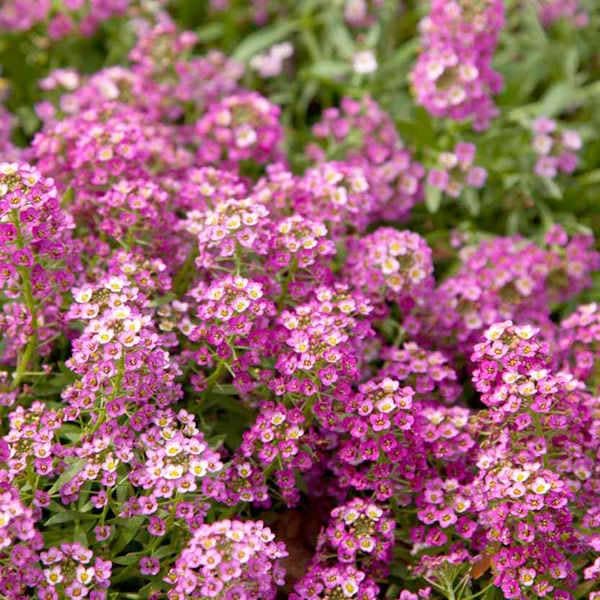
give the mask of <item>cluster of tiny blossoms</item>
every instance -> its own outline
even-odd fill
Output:
[[[272,404],[266,404],[261,407],[260,412],[253,426],[245,432],[240,448],[240,452],[246,460],[252,459],[258,463],[265,472],[274,471],[276,482],[286,503],[290,505],[297,504],[300,499],[299,491],[296,487],[294,469],[301,472],[309,470],[312,465],[312,460],[307,448],[314,444],[310,431],[305,431],[306,419],[298,408],[288,409]]]
[[[124,262],[122,270],[130,276],[130,280],[121,273],[105,277],[98,285],[88,285],[75,289],[73,304],[68,315],[71,319],[86,321],[86,326],[81,336],[74,341],[73,354],[67,364],[79,377],[78,381],[64,390],[63,399],[76,411],[91,411],[93,418],[98,418],[98,409],[117,415],[122,414],[128,404],[141,406],[151,398],[160,406],[166,406],[176,401],[182,393],[174,380],[179,371],[170,359],[152,322],[152,311],[147,298],[136,284],[136,277],[149,278],[149,273],[141,269],[133,262]]]
[[[322,120],[313,126],[313,133],[319,142],[310,144],[307,148],[307,153],[316,163],[326,158],[347,160],[361,167],[369,183],[369,189],[374,201],[371,219],[382,218],[389,220],[404,220],[413,206],[422,200],[422,182],[424,170],[421,164],[413,160],[411,153],[403,144],[389,115],[370,96],[357,101],[346,97],[341,100],[339,108],[333,107],[324,111]]]
[[[410,76],[417,102],[426,108],[432,115],[460,120],[473,118],[473,127],[479,130],[488,128],[491,119],[499,114],[491,98],[502,88],[502,77],[492,69],[491,62],[499,33],[504,23],[504,3],[500,0],[433,0],[429,15],[421,21],[420,26],[423,50]]]
[[[461,142],[456,145],[453,152],[442,152],[438,158],[438,167],[430,170],[427,179],[428,184],[441,190],[449,196],[455,198],[460,195],[465,186],[476,188],[481,188],[485,183],[488,174],[484,168],[473,165],[476,148],[473,144]]]
[[[564,355],[565,363],[565,370],[572,372],[576,377],[582,380],[590,380],[593,389],[597,389],[600,382],[598,373],[600,354],[600,307],[597,302],[586,305],[582,305],[574,312],[561,322],[559,334],[559,346]]]
[[[69,35],[80,35],[88,37],[94,34],[102,23],[116,16],[125,16],[128,11],[133,12],[137,6],[144,3],[133,0],[68,0],[58,3],[54,3],[49,0],[7,0],[2,6],[0,12],[0,28],[15,31],[23,31],[28,30],[40,23],[45,24],[49,38],[55,40],[63,38]]]
[[[554,598],[573,598],[571,592],[577,579],[569,557],[584,553],[596,544],[592,538],[577,533],[578,521],[583,517],[576,508],[575,492],[586,489],[576,474],[578,467],[585,465],[587,452],[597,452],[597,439],[590,438],[590,429],[594,427],[586,408],[589,401],[586,393],[579,390],[578,382],[568,374],[551,370],[548,344],[539,338],[538,330],[528,325],[518,327],[507,321],[492,326],[485,332],[485,341],[476,345],[472,359],[477,367],[473,374],[473,381],[489,411],[491,437],[481,451],[477,462],[479,473],[473,485],[478,498],[479,521],[487,530],[487,543],[496,548],[494,581],[508,598],[521,598],[531,589],[537,597],[552,593]],[[561,456],[567,446],[572,450],[570,460],[564,461]],[[592,476],[585,471],[582,476],[584,482]]]
[[[351,501],[338,507],[331,512],[329,525],[320,532],[317,544],[317,552],[307,572],[297,583],[290,598],[307,600],[321,598],[355,598],[363,600],[370,600],[378,597],[379,590],[373,578],[386,573],[389,562],[394,533],[394,521],[378,505],[356,497]]]
[[[268,600],[275,597],[276,586],[283,584],[284,571],[279,561],[287,555],[281,543],[274,541],[274,533],[260,521],[238,521],[222,520],[209,525],[203,525],[196,530],[192,538],[177,560],[173,569],[168,575],[167,580],[174,585],[168,594],[169,599],[178,600],[195,597],[216,598],[227,598],[244,597],[250,600]]]
[[[558,173],[570,174],[576,169],[578,162],[577,151],[581,150],[582,144],[580,136],[576,131],[559,128],[555,120],[543,117],[533,121],[532,130],[534,135],[532,143],[537,159],[534,170],[537,175],[550,178],[556,177]]]
[[[195,133],[198,140],[198,149],[197,158],[200,163],[218,165],[231,168],[243,161],[251,159],[259,163],[274,161],[281,157],[280,144],[283,136],[280,120],[280,108],[255,92],[245,92],[239,94],[228,96],[220,102],[210,106],[207,112],[196,124]]]
[[[0,6],[0,26],[18,32],[35,26],[33,61],[58,38],[91,32],[112,16],[107,32],[131,45],[122,62],[86,74],[61,63],[39,82],[39,129],[28,148],[16,149],[10,138],[16,119],[0,108],[0,156],[0,186],[0,596],[9,600],[137,597],[152,600],[193,598],[326,600],[391,598],[476,597],[493,585],[507,598],[572,600],[598,573],[600,510],[598,361],[600,356],[599,306],[574,304],[600,264],[593,237],[552,226],[539,244],[518,236],[474,238],[473,246],[445,248],[436,230],[439,218],[418,205],[434,186],[453,198],[485,185],[487,172],[475,162],[476,145],[460,141],[458,124],[433,147],[419,147],[401,105],[393,114],[384,109],[389,90],[374,100],[363,86],[384,84],[371,49],[393,4],[377,0],[345,0],[307,12],[265,46],[241,43],[236,53],[258,76],[219,50],[199,49],[230,26],[182,31],[175,22],[188,3],[169,3],[175,18],[160,10],[161,0],[65,0],[55,3],[9,0]],[[490,64],[505,17],[501,0],[432,0],[430,14],[420,23],[422,50],[410,78],[417,101],[434,116],[471,121],[480,130],[497,114],[492,98],[502,83]],[[354,35],[354,81],[349,89],[335,59],[312,70],[328,84],[314,92],[308,83],[297,102],[279,85],[320,46],[312,44],[312,28],[327,31],[337,13],[335,45]],[[544,117],[533,124],[538,175],[572,174],[582,142],[577,134]],[[212,0],[201,14],[229,10],[222,19],[253,28],[297,4],[258,0],[246,4]],[[314,125],[287,139],[302,102]],[[416,158],[439,159],[428,175]],[[569,300],[570,316],[557,312]],[[443,131],[431,122],[432,139]]]
[[[2,354],[2,362],[12,364],[19,362],[18,368],[25,369],[32,363],[34,350],[47,354],[50,350],[49,340],[62,327],[62,315],[57,309],[63,295],[75,282],[76,263],[71,235],[74,220],[61,209],[57,190],[52,179],[43,177],[38,170],[25,163],[0,163],[0,288],[8,301],[3,303],[0,319],[0,324],[7,335]],[[50,299],[48,303],[42,301]]]
[[[357,240],[350,240],[349,251],[347,262],[347,277],[351,285],[366,292],[372,298],[381,303],[388,299],[410,306],[433,285],[432,273],[433,268],[430,248],[420,236],[410,231],[400,231],[385,227]]]
[[[101,600],[106,598],[112,570],[111,562],[98,557],[94,558],[93,552],[78,543],[64,543],[59,547],[52,547],[41,553],[40,558],[43,568],[44,581],[39,586],[38,597],[43,600],[53,600],[60,597],[73,598],[79,598],[88,597],[92,600]]]
[[[453,353],[462,352],[468,355],[487,326],[504,319],[517,319],[534,323],[550,332],[554,327],[550,318],[552,303],[564,301],[588,285],[590,275],[599,266],[600,256],[592,247],[593,238],[586,235],[575,235],[571,239],[561,227],[548,231],[545,248],[518,237],[497,238],[483,241],[477,246],[467,246],[461,250],[462,265],[456,273],[446,279],[422,305],[405,322],[407,329],[424,340],[434,339],[437,347],[446,348]]]
[[[543,25],[547,27],[564,18],[578,28],[586,26],[589,22],[589,16],[580,2],[580,0],[541,0],[538,4],[538,16]]]

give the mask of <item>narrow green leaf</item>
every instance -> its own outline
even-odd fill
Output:
[[[231,57],[242,62],[246,62],[255,55],[284,39],[297,29],[295,22],[286,22],[274,26],[263,28],[245,38],[233,52]]]
[[[89,520],[97,520],[97,515],[86,513],[82,513],[78,511],[72,510],[68,510],[61,512],[57,513],[50,517],[45,523],[46,526],[49,526],[62,523],[66,523],[72,521],[76,519]]]
[[[83,467],[85,463],[85,459],[77,459],[62,473],[54,483],[50,489],[48,494],[52,494],[56,492],[63,486],[68,483],[80,472]]]
[[[563,195],[561,190],[557,183],[553,180],[549,178],[545,177],[540,178],[547,193],[549,197],[556,199],[562,199]]]
[[[425,205],[430,213],[436,213],[439,209],[441,203],[442,193],[440,189],[431,185],[426,185],[425,192]]]

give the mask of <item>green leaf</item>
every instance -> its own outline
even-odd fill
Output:
[[[239,61],[246,62],[255,55],[284,39],[297,29],[295,22],[286,22],[274,26],[263,28],[245,38],[237,47],[232,54],[232,58]]]
[[[81,519],[96,520],[98,515],[95,515],[87,513],[82,513],[78,511],[72,510],[68,510],[61,512],[57,513],[50,517],[45,523],[46,526],[54,525],[55,524],[66,523],[77,519]]]
[[[578,178],[578,182],[582,185],[591,185],[595,184],[600,183],[600,169],[596,169],[579,177]]]
[[[472,216],[477,216],[480,211],[479,200],[478,195],[475,189],[470,187],[466,187],[463,191],[462,196],[464,202],[467,208]]]
[[[328,33],[327,37],[334,47],[340,57],[348,59],[353,56],[355,47],[355,41],[348,31],[347,28],[342,25],[335,25],[337,26],[330,27],[327,32]]]
[[[219,23],[211,23],[197,29],[196,32],[199,41],[203,43],[207,43],[212,42],[217,40],[223,36],[223,24]]]
[[[342,61],[326,60],[322,60],[314,64],[304,72],[310,78],[325,79],[334,80],[344,76],[350,72],[350,65]]]
[[[137,562],[143,556],[143,552],[136,552],[134,553],[129,553],[126,555],[114,558],[112,558],[112,562],[121,565],[131,565]]]
[[[111,547],[111,553],[113,556],[119,554],[136,536],[144,520],[143,517],[138,516],[127,519],[118,519],[116,526],[117,530],[120,530],[120,533],[114,544]]]
[[[74,189],[70,186],[69,186],[64,193],[61,200],[61,205],[63,208],[67,208],[72,202],[75,196],[75,194]]]
[[[439,209],[441,202],[442,195],[442,191],[438,188],[428,184],[425,189],[425,205],[430,213],[436,213]]]
[[[236,387],[232,384],[221,384],[217,383],[213,388],[212,393],[220,395],[224,395],[233,396],[238,395],[238,391]]]
[[[557,183],[553,180],[549,178],[545,177],[541,177],[540,179],[549,197],[556,199],[562,199],[563,195],[561,190]]]
[[[59,477],[54,483],[50,489],[49,494],[51,495],[59,490],[63,486],[71,481],[82,469],[85,463],[85,459],[80,458],[74,461]]]

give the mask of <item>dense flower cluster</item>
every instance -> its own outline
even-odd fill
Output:
[[[536,329],[528,325],[515,327],[510,320],[492,326],[485,332],[485,341],[476,345],[472,359],[477,366],[473,374],[473,380],[482,400],[489,408],[489,418],[497,429],[478,458],[479,475],[473,487],[482,495],[478,499],[481,523],[486,527],[488,544],[500,544],[494,560],[496,573],[495,580],[507,598],[519,598],[530,586],[539,597],[554,592],[554,597],[572,598],[568,591],[577,577],[568,558],[587,551],[588,545],[595,546],[593,538],[580,534],[569,506],[576,504],[575,493],[585,494],[585,488],[593,474],[588,471],[577,477],[579,466],[586,464],[588,452],[593,456],[599,440],[589,437],[593,419],[587,407],[589,400],[571,375],[550,370],[548,344],[539,338]],[[562,453],[567,446],[572,453],[566,461]]]
[[[32,2],[29,0],[12,0],[4,4],[0,9],[0,27],[12,30],[26,30],[32,27],[36,23],[45,20],[50,10],[52,4],[50,0],[43,0],[39,2]]]
[[[379,228],[373,233],[357,240],[350,240],[347,264],[347,276],[352,285],[366,292],[371,298],[380,301],[393,300],[405,306],[412,303],[433,287],[431,249],[420,236],[409,231],[400,231],[390,228]]]
[[[339,108],[335,107],[326,110],[321,121],[313,126],[313,133],[320,143],[308,145],[307,151],[315,162],[322,161],[327,157],[340,158],[362,167],[374,202],[372,218],[383,218],[391,220],[406,218],[413,206],[422,200],[422,181],[424,174],[424,169],[418,162],[414,161],[410,152],[403,144],[389,115],[372,99],[368,97],[359,101],[348,98],[342,98]]]
[[[421,49],[411,39],[423,8],[379,0],[342,0],[338,2],[103,0],[6,0],[0,12],[0,58],[25,47],[24,73],[45,71],[31,89],[3,90],[0,113],[0,597],[10,600],[112,599],[329,600],[515,598],[599,599],[593,587],[600,571],[600,397],[600,308],[594,297],[600,255],[579,214],[562,214],[573,199],[566,182],[588,202],[598,174],[570,178],[589,130],[577,122],[595,88],[574,89],[585,70],[568,54],[561,69],[572,74],[573,100],[564,105],[560,82],[533,81],[535,102],[520,111],[511,105],[519,87],[510,74],[502,115],[492,99],[503,83],[491,66],[505,18],[502,0],[432,0],[429,15],[420,21]],[[498,129],[477,136],[496,117],[516,138],[496,157]],[[543,25],[562,14],[577,15],[573,2],[540,5]],[[510,4],[507,41],[523,26],[520,3]],[[522,58],[523,46],[507,48],[503,38],[497,66]],[[409,79],[419,108],[406,93],[406,65],[420,51]],[[531,174],[530,118],[538,174]],[[436,206],[442,194],[465,201]],[[595,160],[592,144],[582,159],[582,167]],[[569,130],[543,112],[574,123]],[[7,61],[11,87],[18,78]],[[83,60],[69,60],[83,47]],[[522,143],[520,156],[507,155]]]
[[[174,380],[178,373],[177,365],[171,361],[152,322],[152,311],[144,291],[150,291],[156,285],[151,279],[151,270],[141,268],[133,261],[125,260],[119,267],[120,272],[107,276],[95,286],[87,285],[74,290],[74,302],[67,317],[87,322],[81,336],[74,341],[73,354],[67,364],[79,377],[78,381],[64,390],[63,399],[76,411],[91,411],[97,418],[99,409],[121,413],[129,403],[142,406],[151,399],[159,406],[167,406],[180,398],[181,390]],[[159,260],[154,266],[159,272],[165,268]],[[146,284],[148,290],[138,287],[137,283]]]
[[[391,377],[411,386],[416,393],[418,398],[427,399],[434,397],[442,403],[453,404],[460,393],[460,386],[457,381],[458,377],[446,356],[438,351],[431,352],[424,349],[414,342],[407,342],[400,347],[386,347],[381,350],[381,357],[386,361],[380,374]]]
[[[52,179],[43,177],[38,170],[24,163],[0,163],[0,265],[1,289],[9,301],[3,303],[0,324],[8,334],[3,350],[2,362],[10,364],[18,360],[17,371],[26,369],[33,359],[34,350],[45,355],[50,351],[49,341],[63,326],[62,314],[58,308],[62,302],[62,296],[74,283],[74,271],[76,267],[76,256],[71,238],[73,218],[61,209],[57,190]]]
[[[430,170],[428,174],[427,181],[430,185],[441,190],[454,199],[460,195],[465,186],[480,188],[485,184],[487,173],[484,168],[473,165],[476,148],[472,143],[458,143],[455,147],[453,152],[445,152],[440,154],[438,158],[438,167]]]
[[[598,370],[600,355],[600,306],[596,303],[582,305],[574,312],[562,321],[560,327],[558,344],[564,356],[565,362],[565,370],[572,372],[578,379],[585,380],[589,379],[591,384],[596,384],[591,388],[597,390],[600,383]]]
[[[252,159],[258,163],[270,162],[281,158],[280,146],[282,138],[282,128],[279,120],[280,108],[253,91],[228,96],[220,102],[210,106],[207,112],[196,124],[195,135],[198,140],[198,151],[197,158],[200,164],[211,164],[231,168],[246,160]]]
[[[150,496],[156,498],[170,498],[177,493],[193,492],[197,489],[196,480],[218,472],[223,467],[218,454],[209,448],[203,436],[197,429],[193,416],[182,409],[176,416],[168,412],[158,413],[153,419],[153,424],[144,431],[136,445],[140,453],[140,460],[128,476],[134,485],[150,491]],[[146,508],[144,514],[152,514]],[[146,499],[140,499],[141,506]]]
[[[516,237],[498,238],[483,242],[476,247],[466,247],[461,251],[463,263],[459,270],[440,285],[425,304],[407,320],[407,328],[432,340],[439,346],[468,354],[486,327],[503,319],[518,319],[522,322],[533,322],[547,329],[553,328],[550,318],[550,308],[553,302],[562,301],[589,284],[589,275],[598,267],[600,255],[592,249],[593,239],[585,235],[574,236],[570,239],[562,228],[549,232],[546,249],[531,242]]]
[[[109,585],[112,567],[111,562],[98,557],[94,558],[93,552],[78,543],[64,543],[59,547],[52,547],[41,553],[40,558],[43,568],[43,573],[45,581],[40,584],[37,597],[50,600],[62,596],[70,598],[88,597],[92,600],[101,600],[107,597],[106,589]]]
[[[320,600],[326,598],[354,598],[358,600],[373,600],[378,597],[379,589],[373,580],[363,572],[350,565],[340,564],[330,567],[325,567],[317,564],[311,567],[305,576],[297,583],[294,591],[290,596],[290,600]]]
[[[167,578],[174,585],[167,595],[170,599],[175,600],[193,597],[224,598],[244,597],[255,600],[270,599],[275,597],[276,586],[282,584],[284,572],[280,562],[287,554],[280,543],[274,542],[274,533],[260,521],[238,521],[222,520],[209,525],[203,525],[197,529],[188,545],[181,554]]]
[[[533,123],[532,128],[534,135],[532,143],[533,148],[538,158],[534,168],[536,175],[553,178],[559,173],[571,174],[576,169],[578,162],[577,152],[582,148],[582,142],[578,133],[572,130],[566,129],[560,130],[555,120],[545,118],[539,118]]]
[[[306,420],[300,409],[287,410],[274,404],[266,404],[261,407],[260,413],[253,426],[245,432],[240,448],[240,452],[246,460],[253,459],[261,468],[265,472],[274,471],[276,482],[286,503],[290,505],[299,503],[300,498],[299,491],[296,487],[294,469],[302,472],[310,469],[312,465],[312,459],[307,449],[314,446],[314,435],[309,431],[305,431]]]
[[[22,31],[27,30],[39,23],[45,23],[50,39],[55,40],[71,35],[78,34],[84,36],[91,36],[103,22],[117,16],[123,16],[129,11],[133,13],[137,5],[144,4],[133,0],[68,0],[58,3],[54,3],[49,0],[8,0],[2,6],[0,12],[0,27],[16,31]]]
[[[414,89],[417,101],[435,116],[461,120],[472,117],[475,129],[486,129],[498,112],[491,97],[500,91],[503,78],[490,66],[499,33],[504,23],[504,3],[500,0],[485,0],[479,3],[468,0],[433,0],[429,14],[420,24],[423,50],[411,74],[411,83]]]

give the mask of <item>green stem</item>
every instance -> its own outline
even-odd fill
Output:
[[[22,284],[22,291],[23,299],[31,318],[31,332],[24,350],[19,356],[17,363],[17,368],[15,372],[12,387],[13,390],[19,386],[28,369],[29,364],[33,361],[36,353],[38,321],[37,306],[33,294],[29,270],[24,267],[18,267],[18,271]],[[12,221],[17,231],[16,245],[20,249],[24,248],[25,244],[20,225],[18,215],[16,211],[12,211]]]
[[[293,258],[285,277],[281,287],[281,294],[279,299],[277,303],[277,307],[279,314],[285,306],[285,301],[286,301],[290,283],[294,279],[297,268],[297,262],[296,258]]]
[[[189,289],[190,279],[194,271],[195,261],[198,255],[197,245],[194,244],[185,261],[173,279],[173,290],[177,297],[180,297]]]
[[[214,372],[205,380],[206,386],[204,392],[210,392],[219,381],[226,370],[226,362],[220,359]]]

